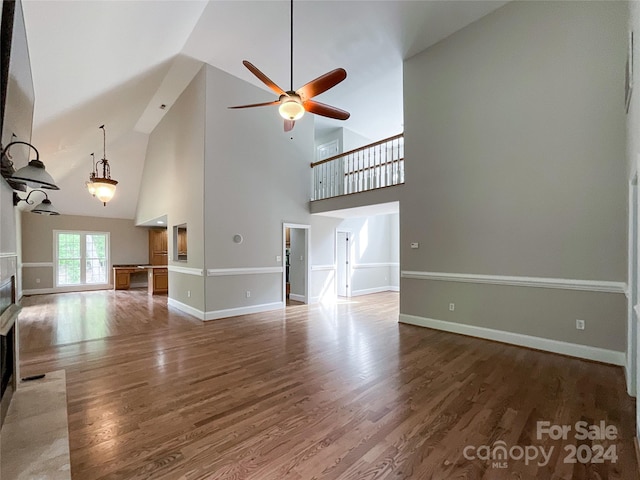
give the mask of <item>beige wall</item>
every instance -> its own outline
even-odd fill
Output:
[[[206,134],[204,180],[207,187],[204,193],[205,249],[206,269],[270,267],[283,268],[283,261],[276,261],[276,256],[282,256],[282,223],[310,224],[310,217],[306,203],[310,197],[310,163],[313,157],[313,115],[305,115],[290,133],[283,132],[283,121],[275,107],[240,110],[228,110],[229,105],[259,102],[269,98],[269,93],[211,66],[206,66]],[[282,301],[282,272],[208,277],[206,281],[206,312],[212,312],[269,304],[276,305]],[[241,234],[244,240],[241,244],[233,243],[234,234]],[[246,297],[246,291],[251,291],[250,299]]]
[[[623,80],[626,48],[626,2],[512,2],[404,63],[406,181],[401,202],[401,264],[402,270],[626,282],[626,205],[625,124]],[[626,332],[625,296],[621,293],[580,293],[571,291],[439,282],[404,278],[401,282],[401,313],[507,331],[624,352]],[[576,331],[574,322],[588,314],[586,331]],[[455,313],[442,309],[450,302],[456,302]],[[584,305],[607,305],[584,312]],[[420,249],[410,249],[410,242],[420,242]],[[487,309],[488,299],[498,305]]]
[[[53,289],[54,285],[53,277],[54,247],[54,230],[71,230],[97,232],[108,232],[110,236],[110,246],[111,264],[148,264],[148,234],[146,228],[136,227],[133,220],[65,215],[53,216],[43,216],[26,212],[21,215],[23,291],[28,294],[31,290]],[[41,279],[38,284],[35,279]]]
[[[151,134],[149,139],[135,221],[139,224],[167,214],[169,265],[202,272],[204,265],[204,201],[204,129],[206,96],[205,91],[205,69],[202,69],[195,77]],[[169,270],[169,297],[199,311],[204,311],[204,276],[192,275]],[[186,224],[188,231],[188,262],[174,262],[173,226]]]

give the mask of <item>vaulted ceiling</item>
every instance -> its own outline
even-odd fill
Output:
[[[260,101],[270,101],[275,96],[241,64],[247,58],[283,88],[289,89],[289,1],[178,1],[164,0],[94,1],[22,0],[36,97],[32,140],[61,189],[50,197],[61,213],[133,219],[149,134],[205,62],[266,90]],[[402,131],[402,61],[428,47],[506,3],[502,1],[341,1],[311,0],[294,3],[294,89],[332,69],[343,66],[349,74],[346,80],[317,99],[352,112],[346,123],[307,115],[300,121],[315,122],[316,133],[343,126],[375,141]],[[87,194],[84,184],[91,169],[90,153],[102,158],[101,124],[107,128],[107,153],[113,178],[119,181],[116,197],[105,207]]]

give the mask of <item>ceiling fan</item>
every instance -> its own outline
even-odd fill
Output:
[[[350,113],[335,107],[321,103],[311,99],[335,86],[346,78],[347,74],[345,70],[341,68],[335,69],[313,80],[297,90],[293,91],[293,0],[291,0],[291,54],[290,58],[291,72],[291,90],[285,91],[270,79],[254,65],[246,60],[242,61],[245,67],[280,97],[277,101],[229,107],[231,109],[237,109],[276,105],[280,105],[279,112],[284,119],[284,128],[285,132],[292,130],[296,121],[302,117],[305,111],[322,116],[342,120],[346,120],[350,117]]]

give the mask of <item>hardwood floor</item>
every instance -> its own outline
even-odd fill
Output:
[[[163,300],[125,292],[96,292],[25,298],[20,318],[22,375],[66,369],[71,460],[73,479],[257,479],[262,480],[299,479],[639,479],[634,450],[634,402],[626,395],[623,371],[619,368],[397,323],[398,293],[375,294],[332,306],[291,306],[284,310],[201,323],[166,307]],[[554,448],[547,464],[510,457],[505,468],[482,459],[482,446],[503,441],[515,457],[526,448]],[[615,446],[617,460],[591,464],[565,463],[568,445],[581,446],[582,455],[596,450],[592,445]],[[576,440],[574,426],[581,420],[594,424],[604,423],[617,429],[616,439],[603,441]],[[536,439],[538,420],[573,427],[567,440]]]

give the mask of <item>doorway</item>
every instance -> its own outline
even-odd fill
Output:
[[[340,297],[351,297],[351,240],[352,234],[348,231],[336,231],[336,248],[337,296]]]
[[[283,223],[283,254],[284,266],[282,279],[283,285],[282,293],[284,305],[288,305],[305,304],[309,303],[309,298],[310,261],[309,257],[310,247],[310,225],[293,224]]]

